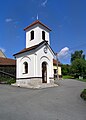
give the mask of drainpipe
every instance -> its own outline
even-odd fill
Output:
[[[38,54],[34,53],[34,77],[37,77],[37,55]]]

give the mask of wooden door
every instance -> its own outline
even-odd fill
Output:
[[[42,64],[42,83],[47,83],[47,64],[48,63],[44,62]]]

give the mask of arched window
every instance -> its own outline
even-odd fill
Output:
[[[24,62],[24,73],[27,74],[28,72],[28,63],[26,62]]]
[[[34,38],[34,31],[31,31],[30,35],[31,33],[31,40],[35,39]]]
[[[45,40],[45,33],[46,32],[42,31],[42,39]]]

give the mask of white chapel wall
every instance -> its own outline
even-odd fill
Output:
[[[38,68],[37,66],[37,72],[38,76],[39,76],[43,75],[41,74],[42,68],[42,62],[47,62],[48,64],[48,68],[49,74],[48,72],[49,77],[53,77],[53,73],[54,75],[53,70],[53,56],[48,48],[47,54],[44,53],[44,49],[45,45],[43,48],[37,51],[37,56],[38,54],[37,59],[37,64]],[[40,66],[39,64],[40,62]]]
[[[28,52],[26,53],[22,53],[22,57],[21,55],[18,55],[16,59],[17,59],[17,78],[22,78],[37,77],[42,77],[42,62],[46,62],[47,64],[47,69],[48,73],[47,71],[48,79],[47,80],[49,84],[49,77],[53,78],[53,73],[54,75],[53,70],[53,56],[48,48],[47,54],[44,53],[44,47],[46,46],[43,47],[34,53],[35,54],[31,54]],[[28,70],[28,74],[23,74],[23,64],[25,61],[29,63],[28,64],[29,69]]]
[[[41,25],[37,26],[39,25],[35,25],[33,26],[26,31],[26,48],[28,48],[32,46],[36,45],[43,41],[42,36],[42,31],[45,31],[45,40],[49,41],[48,42],[48,44],[50,44],[49,37],[49,31],[43,27],[39,26]],[[31,40],[30,32],[33,31],[34,31],[34,38],[35,39]]]
[[[16,73],[17,77],[18,78],[24,78],[31,77],[35,77],[34,68],[34,54],[30,54],[29,56],[29,53],[23,53],[21,57],[21,55],[17,55],[20,56],[16,58],[17,60],[17,75]],[[24,74],[23,71],[24,67],[23,69],[23,64],[24,62],[28,62],[28,74]]]

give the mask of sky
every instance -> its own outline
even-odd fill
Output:
[[[14,54],[25,48],[26,41],[25,40],[25,33],[24,28],[26,27],[36,20],[37,20],[37,16],[42,23],[46,25],[52,30],[50,34],[50,40],[52,49],[56,52],[54,53],[58,53],[58,57],[61,63],[66,64],[70,64],[70,61],[71,53],[74,53],[74,51],[79,50],[83,50],[85,55],[86,53],[86,0],[0,0],[0,48],[5,54],[8,58],[14,58],[13,55]]]

